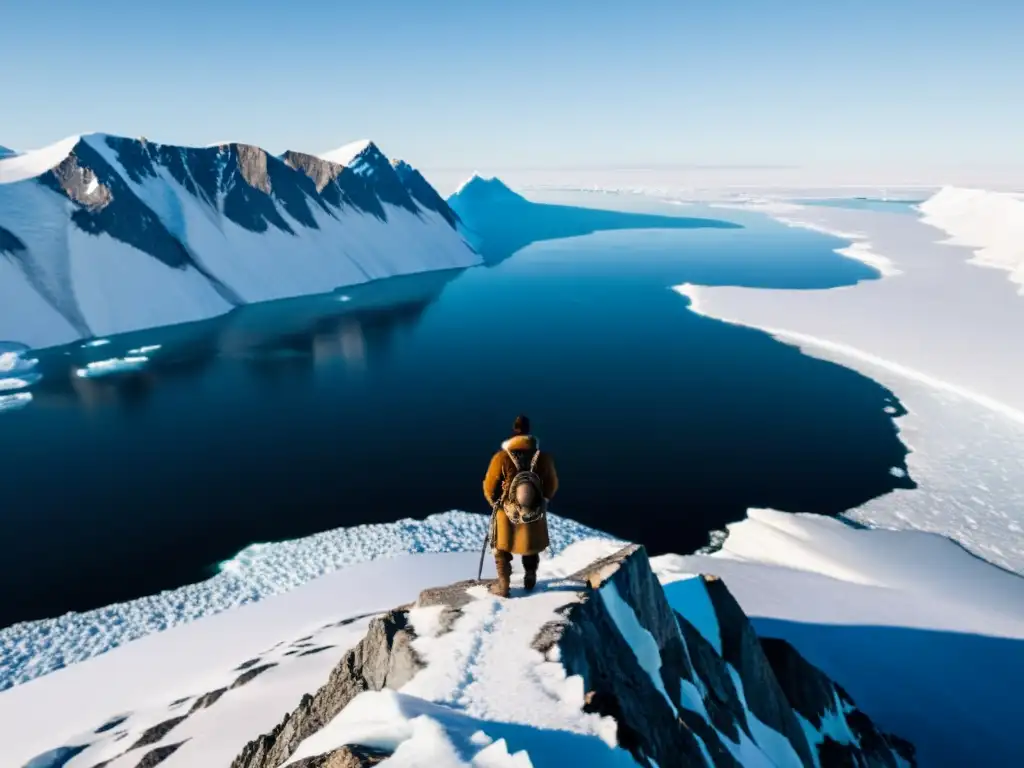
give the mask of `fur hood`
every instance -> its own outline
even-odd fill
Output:
[[[533,435],[516,435],[502,442],[501,447],[503,451],[539,451],[539,442]]]

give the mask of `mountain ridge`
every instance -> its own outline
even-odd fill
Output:
[[[521,202],[528,202],[523,196],[515,192],[497,176],[485,177],[475,172],[462,183],[448,199],[451,202],[470,199],[477,202],[484,201]]]
[[[0,245],[6,258],[0,266],[0,336],[40,348],[87,337],[212,317],[245,303],[323,292],[373,279],[426,270],[470,266],[480,259],[455,229],[454,214],[415,169],[401,174],[371,141],[346,166],[293,150],[278,157],[255,145],[235,143],[188,147],[96,133],[71,137],[39,150],[0,159]],[[144,293],[153,303],[148,309],[140,299]]]
[[[630,544],[530,596],[499,602],[495,610],[517,611],[516,629],[475,623],[474,616],[488,599],[481,582],[467,581],[425,590],[413,605],[399,607],[372,620],[362,641],[344,656],[319,689],[304,696],[274,729],[249,742],[232,763],[232,768],[277,768],[281,766],[373,765],[397,755],[440,755],[436,739],[450,740],[455,753],[474,764],[519,765],[524,751],[533,765],[546,765],[571,743],[575,759],[586,765],[739,766],[767,764],[805,768],[853,765],[892,768],[914,764],[914,748],[905,740],[880,732],[843,689],[801,657],[788,642],[759,639],[745,614],[719,578],[698,575],[691,608],[698,615],[710,605],[711,617],[685,616],[670,607],[642,547]],[[486,652],[450,662],[448,645],[466,626],[479,627],[473,646],[495,644],[495,658],[540,666],[515,671],[524,676],[539,675],[549,696],[558,694],[569,709],[580,706],[577,723],[569,713],[534,702],[536,710],[508,705],[524,693],[505,687],[513,679],[487,663]],[[451,704],[430,697],[433,667],[449,665],[455,673],[466,664],[476,691]],[[398,725],[403,719],[415,724],[421,713],[441,727],[429,740]],[[549,604],[532,616],[525,607],[531,602]],[[529,643],[524,656],[514,652],[519,643]]]

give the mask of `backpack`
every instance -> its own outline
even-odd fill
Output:
[[[525,458],[519,459],[512,451],[505,449],[517,471],[505,485],[498,506],[513,524],[529,524],[544,517],[547,510],[547,500],[544,496],[542,480],[535,470],[540,453],[539,449],[534,451],[527,467]]]

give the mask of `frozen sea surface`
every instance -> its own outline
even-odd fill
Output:
[[[16,624],[0,631],[0,691],[81,660],[100,654],[131,640],[231,608],[293,589],[318,577],[348,565],[410,553],[479,551],[489,519],[481,515],[454,511],[417,520],[411,519],[396,522],[340,528],[293,541],[252,545],[221,565],[220,572],[209,580],[124,603],[82,613],[69,613],[57,618]],[[551,554],[556,554],[574,541],[590,537],[613,538],[571,520],[550,515]],[[466,572],[466,579],[477,575]]]

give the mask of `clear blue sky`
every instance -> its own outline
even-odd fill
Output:
[[[372,137],[387,151],[427,168],[651,165],[657,163],[759,164],[894,163],[1021,164],[1024,149],[1024,1],[864,0],[855,3],[818,0],[633,0],[626,2],[535,0],[365,0],[224,0],[153,2],[134,0],[10,0],[0,12],[0,144],[20,148],[37,147],[71,134],[95,130],[193,145],[231,139],[255,143],[275,152],[291,149],[320,152],[355,138]]]

